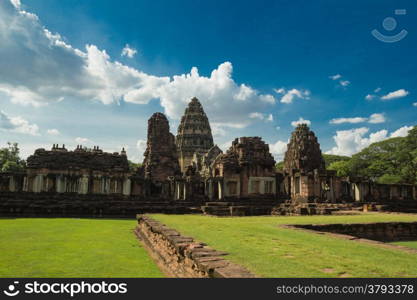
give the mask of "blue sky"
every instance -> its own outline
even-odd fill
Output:
[[[307,122],[318,137],[323,152],[350,155],[375,142],[394,136],[404,136],[412,125],[416,125],[417,105],[417,61],[415,57],[417,42],[417,3],[413,1],[160,1],[141,1],[21,0],[0,0],[0,147],[8,141],[18,141],[25,157],[40,147],[50,148],[53,143],[65,144],[70,148],[80,144],[90,147],[97,144],[106,151],[118,151],[125,146],[130,159],[140,162],[144,150],[147,120],[155,110],[165,112],[170,120],[171,132],[176,133],[178,122],[189,99],[195,95],[201,100],[211,122],[216,143],[226,150],[234,138],[240,136],[263,136],[278,161],[283,156],[289,136],[297,121]],[[404,29],[409,33],[401,41],[386,44],[370,34],[374,28],[387,36],[396,35]],[[387,30],[382,21],[389,17],[397,22],[395,29]],[[395,15],[395,9],[406,9],[406,14]]]

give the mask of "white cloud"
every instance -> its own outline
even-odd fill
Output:
[[[417,102],[415,102],[414,101],[413,106],[417,107]]]
[[[408,131],[412,129],[414,127],[412,126],[403,126],[390,134],[390,137],[404,137],[408,135]]]
[[[288,104],[292,103],[295,99],[299,98],[300,99],[309,99],[310,93],[310,91],[308,90],[300,90],[293,88],[295,89],[288,90],[288,91],[282,88],[278,89],[275,89],[275,92],[283,95],[280,101],[282,103]]]
[[[374,90],[375,93],[378,93],[383,89],[379,87]]]
[[[137,160],[140,162],[142,162],[144,157],[143,156],[145,151],[147,147],[147,141],[142,139],[139,139],[136,144],[136,147],[138,151],[139,155]]]
[[[351,118],[337,118],[330,120],[329,124],[338,124],[349,123],[353,124],[358,123],[365,122],[369,119],[368,118],[358,117],[355,117]]]
[[[272,122],[273,120],[273,115],[271,114],[263,114],[259,112],[253,112],[249,114],[249,118],[254,119],[264,120],[264,121],[268,122]]]
[[[341,78],[343,76],[341,74],[338,74],[334,75],[328,77],[333,80],[337,80]]]
[[[346,87],[350,85],[350,81],[346,80],[342,80],[339,82],[341,86]]]
[[[26,120],[19,116],[13,117],[8,116],[4,111],[0,111],[0,129],[13,132],[35,136],[40,135],[39,132],[39,127],[35,124],[31,124]]]
[[[393,132],[389,136],[387,130],[385,129],[372,133],[370,133],[368,137],[369,128],[363,127],[349,130],[337,131],[335,136],[332,137],[337,145],[330,150],[325,153],[329,153],[327,154],[345,155],[349,156],[354,154],[369,146],[370,144],[384,140],[391,137],[406,136],[408,132],[412,127],[404,126]]]
[[[249,116],[250,118],[254,119],[258,119],[262,120],[264,119],[264,115],[262,113],[256,112],[252,112],[254,113],[250,113]]]
[[[55,129],[48,129],[47,132],[47,134],[55,136],[60,135],[60,134],[59,130]]]
[[[385,117],[383,113],[375,113],[369,116],[369,118],[363,117],[342,118],[336,118],[329,121],[330,124],[340,124],[347,123],[354,124],[366,122],[374,124],[380,123],[384,123],[386,121]]]
[[[85,49],[77,49],[66,42],[59,34],[55,34],[45,29],[38,19],[5,1],[0,1],[0,86],[0,95],[5,94],[14,103],[37,106],[45,105],[54,102],[76,99],[101,102],[106,105],[123,101],[139,104],[146,104],[154,99],[158,100],[169,118],[176,120],[180,118],[190,99],[195,96],[200,99],[211,121],[221,123],[247,125],[252,122],[247,117],[250,112],[263,110],[277,101],[273,95],[263,93],[246,84],[235,82],[232,76],[233,68],[231,62],[224,62],[214,69],[209,76],[200,75],[197,68],[193,67],[189,73],[166,77],[154,76],[112,60],[108,54],[94,45],[86,45]]]
[[[382,100],[390,100],[404,97],[408,95],[410,93],[404,89],[400,89],[393,92],[388,93],[388,94],[381,97]]]
[[[131,47],[127,44],[126,44],[124,48],[122,50],[121,56],[127,56],[128,58],[132,58],[137,54],[137,50]]]
[[[20,8],[21,6],[21,1],[19,0],[10,0],[10,1],[16,8]]]
[[[88,144],[90,145],[94,142],[90,140],[90,139],[82,137],[77,137],[76,139],[75,137],[75,142],[79,144]]]
[[[384,114],[380,113],[376,113],[372,114],[369,118],[368,122],[373,124],[384,123],[386,121],[385,116]]]
[[[375,96],[376,95],[369,94],[365,96],[365,99],[369,101],[373,99]]]
[[[311,125],[311,121],[310,120],[306,120],[301,117],[296,121],[291,122],[291,125],[294,127],[296,127],[301,124],[305,124],[309,126]]]
[[[279,140],[278,141],[272,144],[269,144],[269,148],[271,153],[274,157],[276,161],[279,161],[283,160],[285,152],[287,151],[287,147],[288,141],[287,142]]]

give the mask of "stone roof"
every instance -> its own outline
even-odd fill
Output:
[[[299,124],[292,133],[291,138],[286,150],[284,161],[284,171],[290,173],[295,170],[302,172],[310,172],[317,168],[319,171],[325,170],[325,164],[317,138],[314,133],[306,124]]]
[[[34,154],[28,157],[27,162],[27,169],[44,169],[57,170],[80,169],[84,169],[104,171],[118,171],[129,172],[129,166],[127,158],[123,149],[122,154],[116,153],[108,153],[104,152],[97,147],[93,149],[86,149],[79,146],[73,151],[68,151],[64,146],[60,148],[55,144],[51,150],[46,150],[42,148],[36,150]]]
[[[269,146],[259,137],[241,137],[236,139],[232,142],[232,146],[228,149],[226,153],[219,156],[219,162],[223,164],[227,168],[237,168],[248,165],[259,165],[265,168],[273,168],[275,165],[275,161],[273,157],[269,151]]]
[[[147,146],[144,156],[143,164],[141,170],[146,178],[161,182],[167,180],[168,177],[176,175],[180,173],[180,171],[174,135],[169,132],[169,123],[165,115],[161,113],[154,113],[148,121]]]
[[[192,98],[181,119],[180,126],[179,124],[176,140],[176,144],[179,151],[196,152],[207,152],[214,144],[209,121],[205,113],[201,104],[196,97]]]

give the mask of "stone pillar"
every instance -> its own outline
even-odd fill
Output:
[[[224,196],[223,191],[223,186],[221,181],[218,182],[219,196],[219,200],[223,199]]]
[[[128,196],[131,194],[131,180],[128,178],[126,178],[123,183],[123,195]]]
[[[13,174],[10,178],[9,183],[9,191],[11,192],[15,192],[16,190],[16,184]]]
[[[79,180],[78,193],[81,194],[87,194],[89,189],[89,176],[85,175],[83,175]]]

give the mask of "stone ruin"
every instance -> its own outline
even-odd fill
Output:
[[[178,175],[180,174],[180,169],[177,154],[177,149],[175,143],[175,139],[174,135],[170,133],[169,122],[163,113],[154,113],[148,121],[147,146],[145,153],[142,167],[143,169],[145,178],[155,182],[165,182],[168,177]]]
[[[208,118],[204,111],[202,105],[196,97],[192,98],[181,119],[176,138],[176,145],[177,145],[179,161],[182,173],[183,171],[184,173],[188,166],[192,165],[192,161],[195,154],[202,156],[203,155],[214,146],[211,130]]]
[[[21,173],[0,173],[0,214],[39,214],[52,213],[58,215],[131,215],[135,212],[198,212],[221,215],[298,214],[330,214],[344,206],[349,209],[372,202],[382,209],[412,212],[417,210],[417,189],[415,185],[393,185],[379,184],[358,178],[347,178],[337,177],[334,171],[326,170],[324,161],[316,135],[304,124],[299,125],[293,132],[285,155],[283,171],[275,171],[275,161],[269,150],[269,146],[259,137],[243,137],[235,139],[225,154],[214,144],[209,122],[201,104],[197,98],[193,98],[186,109],[178,129],[177,137],[171,134],[168,120],[163,113],[154,113],[148,121],[147,145],[142,166],[134,171],[129,169],[129,163],[124,149],[119,153],[107,153],[95,146],[92,150],[79,146],[73,151],[54,145],[51,150],[39,149],[28,158],[26,171]]]
[[[315,170],[321,171],[325,170],[325,164],[319,144],[315,135],[306,124],[299,124],[293,132],[285,154],[284,163],[284,171],[290,174],[296,171],[307,173]]]

